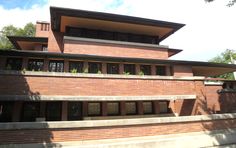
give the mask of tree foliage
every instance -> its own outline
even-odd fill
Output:
[[[232,63],[231,58],[232,56],[232,59],[236,59],[236,53],[232,52],[233,51],[228,49],[219,55],[215,57],[208,61],[210,62],[221,63],[225,63],[227,64]],[[222,74],[224,75],[217,76],[217,78],[222,78],[232,80],[234,79],[233,73],[228,73],[226,74]]]
[[[10,25],[3,27],[1,31],[0,32],[0,49],[5,50],[14,48],[13,47],[13,46],[9,40],[8,40],[7,36],[19,36],[30,37],[35,36],[35,33],[36,29],[34,24],[33,23],[30,23],[26,24],[23,28],[19,28],[15,27],[12,25]]]
[[[230,0],[227,5],[227,6],[231,7],[232,6],[236,3],[236,0]],[[207,2],[213,2],[215,0],[204,0]]]

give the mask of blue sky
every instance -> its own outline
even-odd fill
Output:
[[[0,0],[0,4],[3,8],[8,9],[20,8],[21,9],[30,9],[33,5],[37,5],[41,6],[46,4],[49,2],[46,0]]]
[[[231,7],[227,7],[228,0],[216,0],[211,3],[207,3],[203,0],[125,0],[0,0],[0,16],[1,20],[0,25],[0,29],[4,26],[12,24],[17,27],[23,27],[27,22],[46,21],[50,21],[50,17],[49,6],[53,6],[87,10],[104,12],[120,14],[153,19],[187,24],[184,27],[160,43],[162,45],[166,45],[172,48],[182,49],[182,52],[172,57],[172,59],[183,60],[208,61],[210,59],[218,55],[227,49],[232,49],[236,50],[236,20],[234,19],[236,14],[236,5]]]

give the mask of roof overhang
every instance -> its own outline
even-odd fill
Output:
[[[163,21],[149,19],[129,16],[113,14],[98,12],[81,10],[65,8],[51,7],[50,6],[51,20],[51,26],[53,31],[64,32],[65,32],[65,27],[68,26],[87,28],[95,29],[104,30],[104,28],[108,31],[113,31],[130,33],[146,35],[157,36],[159,37],[160,41],[164,40],[167,37],[172,34],[179,29],[185,25],[183,24],[175,23]]]
[[[48,42],[48,38],[44,37],[30,37],[14,36],[7,36],[10,41],[14,46],[16,49],[23,50],[30,50],[34,49],[36,44],[47,44]]]
[[[51,58],[72,59],[86,60],[93,61],[97,61],[118,62],[123,62],[136,63],[157,64],[179,65],[191,66],[193,71],[193,74],[197,76],[205,76],[207,77],[212,76],[216,76],[222,74],[236,71],[236,65],[234,64],[213,63],[209,62],[189,61],[172,60],[154,59],[134,58],[115,57],[101,56],[92,55],[74,54],[63,53],[49,52],[29,51],[11,50],[0,50],[0,56],[25,56],[30,57]]]

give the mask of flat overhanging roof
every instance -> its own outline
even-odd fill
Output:
[[[150,64],[161,64],[174,65],[178,65],[191,66],[193,70],[193,74],[197,76],[214,76],[236,71],[236,65],[234,64],[215,63],[207,62],[192,61],[172,60],[154,59],[134,58],[126,58],[122,57],[122,58],[118,57],[98,56],[94,55],[74,54],[63,53],[49,52],[29,51],[13,50],[12,50],[0,50],[0,56],[22,56],[22,57],[26,56],[30,58],[30,57],[45,58],[50,58],[71,59],[83,60],[96,61],[117,62],[137,63]]]
[[[50,7],[51,19],[51,27],[53,31],[64,32],[65,32],[65,27],[68,26],[95,29],[103,30],[112,31],[130,33],[146,35],[157,36],[159,37],[160,41],[164,40],[166,38],[182,27],[184,26],[184,24],[162,21],[150,19],[122,15],[106,13],[90,11],[81,10],[65,8],[54,7]]]
[[[16,49],[23,50],[30,50],[34,49],[36,43],[37,44],[47,44],[48,42],[48,38],[44,37],[31,37],[15,36],[7,36],[10,41],[14,46]]]

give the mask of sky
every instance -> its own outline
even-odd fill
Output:
[[[236,5],[231,7],[226,7],[228,0],[216,0],[211,3],[207,3],[203,0],[129,0],[0,0],[0,16],[1,20],[0,25],[0,29],[4,26],[11,24],[17,27],[23,27],[26,23],[31,22],[35,23],[37,21],[50,21],[49,7],[53,6],[70,8],[87,10],[105,12],[153,19],[187,24],[185,26],[172,35],[161,42],[160,44],[169,46],[170,48],[181,49],[184,51],[170,58],[172,59],[181,60],[203,61],[207,61],[228,49],[236,50]]]

